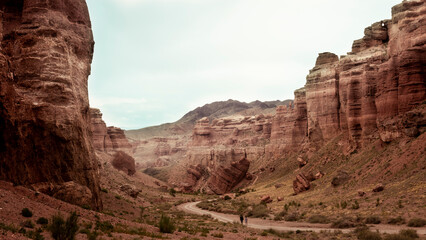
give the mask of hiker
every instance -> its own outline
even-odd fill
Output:
[[[242,225],[243,223],[244,218],[242,214],[240,216],[240,221]]]
[[[248,225],[248,219],[247,215],[246,215],[244,220],[246,225]]]

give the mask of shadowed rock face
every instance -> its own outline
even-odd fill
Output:
[[[89,106],[87,84],[94,44],[88,11],[85,0],[7,0],[0,2],[0,160],[0,179],[26,185],[44,182],[59,184],[72,181],[76,184],[87,187],[91,193],[91,204],[93,209],[102,209],[102,204],[99,195],[99,182],[96,163],[89,131]]]

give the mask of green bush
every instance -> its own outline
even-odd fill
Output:
[[[78,216],[76,212],[72,212],[70,216],[68,217],[66,221],[63,218],[60,214],[54,215],[51,220],[51,224],[49,225],[48,229],[51,233],[52,238],[56,240],[74,240],[79,228],[77,223],[78,221]]]
[[[369,216],[371,217],[367,217],[365,220],[365,223],[368,224],[380,224],[381,222],[380,218],[377,216]]]
[[[95,230],[99,230],[105,233],[109,233],[113,231],[114,227],[109,221],[96,221],[96,223]]]
[[[308,222],[313,223],[328,223],[330,222],[328,218],[326,216],[322,215],[311,215],[313,216],[309,217]]]
[[[413,238],[399,234],[388,234],[390,235],[386,235],[384,239],[387,240],[411,240],[415,239]]]
[[[254,205],[252,209],[248,214],[249,217],[260,218],[269,216],[268,215],[269,211],[266,205],[264,204],[256,204],[258,205]]]
[[[426,220],[421,218],[413,218],[415,219],[411,219],[408,223],[407,225],[410,227],[422,227],[426,225]]]
[[[25,217],[32,217],[33,215],[33,213],[27,208],[23,208],[21,212],[21,215]]]
[[[292,212],[294,213],[291,213],[287,215],[284,217],[285,221],[295,221],[299,220],[300,217],[298,213],[296,212]]]
[[[36,223],[42,225],[47,225],[48,223],[48,219],[43,217],[39,217],[41,218],[37,219]]]
[[[413,238],[419,238],[418,234],[417,234],[416,230],[408,229],[405,229],[401,230],[399,234],[405,236],[415,239]]]
[[[365,227],[366,228],[357,228],[355,231],[356,234],[358,239],[361,240],[382,240],[381,235],[377,232],[373,232],[369,230],[369,229]]]
[[[398,225],[403,224],[405,223],[405,219],[400,216],[397,216],[399,217],[389,219],[388,222],[388,224]]]
[[[44,240],[44,237],[41,235],[42,229],[38,228],[40,229],[38,229],[34,231],[29,231],[25,233],[25,236],[31,239],[36,240]]]
[[[160,232],[165,233],[173,233],[175,229],[175,227],[173,223],[169,217],[168,216],[162,215],[159,222],[159,226]]]

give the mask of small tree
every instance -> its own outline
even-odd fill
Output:
[[[160,231],[160,232],[165,233],[173,233],[175,229],[175,227],[173,223],[169,217],[168,216],[162,215],[160,219],[159,225]]]

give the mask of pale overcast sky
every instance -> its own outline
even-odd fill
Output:
[[[402,1],[396,0],[305,0],[301,1],[275,0],[87,0],[92,22],[95,41],[95,53],[92,66],[92,73],[89,79],[89,94],[91,106],[101,109],[105,123],[127,129],[135,129],[175,121],[194,108],[211,102],[232,99],[248,102],[256,100],[278,100],[293,99],[293,90],[304,86],[307,73],[314,65],[318,53],[328,51],[343,55],[350,51],[353,40],[362,38],[364,28],[375,22],[391,18],[391,7]]]

